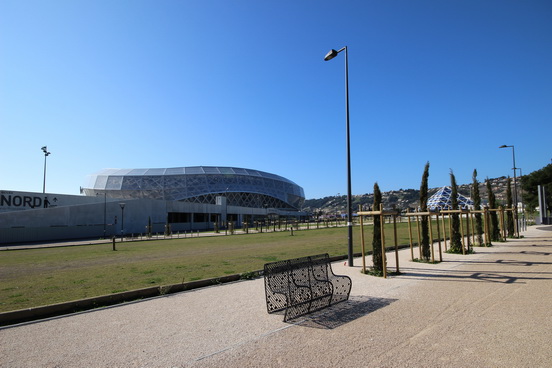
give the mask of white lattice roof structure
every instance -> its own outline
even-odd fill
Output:
[[[452,190],[450,186],[445,186],[440,188],[437,192],[428,199],[428,208],[430,211],[441,210],[448,210],[452,209],[451,198]],[[473,206],[473,202],[470,198],[466,197],[459,193],[457,194],[458,201],[458,205],[459,209],[468,209]]]

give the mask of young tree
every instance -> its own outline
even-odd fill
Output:
[[[514,221],[513,212],[508,210],[507,215],[507,229],[508,237],[512,238],[515,237],[515,232]],[[508,208],[512,208],[513,204],[511,183],[511,179],[509,176],[507,179],[507,206]]]
[[[462,243],[460,231],[460,219],[458,213],[453,213],[451,217],[452,219],[452,227],[450,253],[462,253]],[[451,169],[450,175],[451,181],[451,204],[452,210],[458,210],[458,194],[457,185],[455,177]]]
[[[429,216],[422,216],[421,228],[422,232],[421,247],[422,245],[422,259],[425,261],[429,261],[430,257],[430,250],[429,227]],[[422,178],[420,189],[420,208],[421,212],[428,212],[427,200],[428,202],[428,187],[429,167],[430,165],[428,161],[425,166]]]
[[[496,211],[490,211],[490,232],[489,236],[491,241],[499,241],[501,240],[499,224],[498,217]],[[487,177],[486,181],[487,195],[488,193],[489,209],[496,209],[497,207],[496,198],[492,190],[492,187],[489,179]],[[489,241],[488,245],[491,245]]]
[[[479,183],[477,179],[477,171],[478,170],[474,169],[472,179],[473,179],[472,188],[474,206],[474,210],[481,210],[481,200],[479,188]],[[475,236],[476,234],[478,244],[481,246],[483,245],[483,236],[482,238],[483,230],[483,226],[482,217],[480,213],[475,213]]]
[[[383,273],[383,258],[381,246],[381,235],[382,227],[381,220],[380,216],[374,216],[373,235],[372,245],[373,249],[373,270],[375,274]],[[376,212],[380,209],[380,205],[382,201],[382,196],[378,183],[374,183],[374,195],[373,208]]]

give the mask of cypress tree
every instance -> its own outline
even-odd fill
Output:
[[[430,257],[430,250],[429,227],[429,216],[422,216],[421,227],[422,237],[421,241],[422,251],[422,259],[425,261],[429,261]],[[421,212],[428,212],[427,200],[428,202],[428,187],[429,167],[430,165],[428,161],[425,166],[422,178],[420,189],[420,208]]]
[[[508,237],[512,238],[515,237],[515,231],[513,213],[512,211],[508,211],[507,214],[507,229]],[[511,185],[511,179],[509,176],[507,179],[507,207],[509,208],[513,208],[512,190]]]
[[[477,171],[478,170],[474,169],[472,179],[473,179],[472,188],[473,197],[474,205],[474,210],[481,210],[481,200],[479,188],[479,183],[477,179]],[[483,226],[482,217],[480,213],[475,213],[475,234],[477,237],[477,241],[480,246],[484,245],[483,244],[483,236],[482,238],[483,230]]]
[[[500,241],[500,231],[498,217],[496,211],[490,211],[490,241]],[[492,187],[489,179],[487,177],[486,181],[487,195],[488,193],[489,209],[497,209],[496,198],[492,190]]]
[[[373,251],[373,270],[375,274],[383,273],[383,258],[381,246],[381,234],[382,228],[381,219],[379,215],[374,216],[373,235],[372,245]],[[374,185],[374,195],[373,210],[377,211],[380,209],[380,205],[382,201],[382,195],[378,184],[376,182]]]
[[[462,243],[460,231],[460,221],[459,214],[453,213],[451,217],[452,219],[452,227],[450,253],[462,253]],[[451,169],[450,177],[451,179],[451,204],[452,210],[458,210],[458,194],[457,185],[455,177]]]

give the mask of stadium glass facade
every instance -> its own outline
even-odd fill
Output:
[[[107,169],[90,176],[88,185],[83,188],[83,193],[88,196],[95,196],[105,194],[108,198],[131,199],[145,199],[177,201],[205,204],[216,204],[216,198],[222,196],[227,198],[227,204],[233,206],[256,208],[270,208],[286,210],[300,210],[305,198],[303,188],[286,178],[273,174],[256,170],[232,167],[195,166],[197,167],[188,167],[153,169]]]

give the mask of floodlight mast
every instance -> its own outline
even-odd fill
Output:
[[[351,178],[351,168],[350,145],[350,132],[349,109],[349,99],[348,76],[348,54],[347,45],[339,50],[331,49],[324,58],[326,62],[336,57],[340,52],[345,51],[345,80],[346,102],[346,140],[347,162],[347,216],[348,238],[348,266],[353,268],[353,234],[352,201]]]
[[[52,152],[48,152],[47,147],[48,146],[44,146],[40,149],[43,151],[44,155],[44,170],[43,187],[43,193],[45,193],[46,173],[46,163],[47,155],[48,157],[51,153]]]

